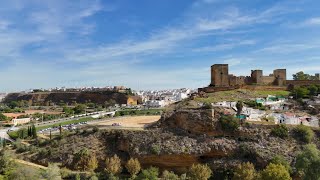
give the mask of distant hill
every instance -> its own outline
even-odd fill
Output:
[[[30,105],[48,105],[49,103],[53,103],[57,104],[62,102],[67,104],[80,103],[88,103],[90,102],[98,104],[103,104],[107,101],[113,101],[117,104],[130,104],[134,105],[141,102],[139,98],[140,97],[128,95],[125,93],[116,92],[108,91],[101,92],[48,92],[26,93],[11,93],[6,96],[3,101],[4,103],[8,103],[12,101],[20,101],[24,100],[29,102]]]

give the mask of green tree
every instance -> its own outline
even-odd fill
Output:
[[[292,75],[294,80],[310,80],[310,75],[308,74],[306,74],[302,71],[298,72],[297,73]]]
[[[283,165],[288,171],[290,174],[292,171],[292,169],[288,161],[284,159],[284,157],[280,155],[278,155],[274,156],[271,160],[270,163]]]
[[[138,180],[158,180],[159,174],[159,169],[155,167],[150,167],[150,168],[142,170],[142,171],[139,175],[137,179]]]
[[[74,110],[71,108],[64,106],[63,108],[63,112],[67,115],[71,115],[74,114]]]
[[[106,158],[105,163],[105,171],[109,174],[115,175],[121,172],[122,170],[121,163],[121,159],[116,155],[114,155],[114,156],[110,158]]]
[[[19,106],[18,102],[16,101],[12,101],[7,105],[12,109],[13,109]]]
[[[189,172],[190,175],[189,175],[192,180],[207,180],[211,177],[212,173],[212,171],[208,165],[197,164],[193,164],[190,169]]]
[[[308,85],[309,94],[312,96],[318,95],[318,91],[319,91],[318,87],[315,85],[310,85],[309,87]]]
[[[262,180],[290,180],[292,179],[288,171],[284,166],[280,164],[275,164],[271,163],[261,172],[260,176]]]
[[[141,169],[140,161],[139,163],[138,159],[134,158],[131,158],[126,164],[125,166],[128,171],[130,174],[133,179],[140,171]]]
[[[36,128],[34,124],[32,124],[31,130],[32,134],[32,138],[36,139],[37,137],[37,132]]]
[[[320,152],[314,144],[309,144],[304,146],[303,151],[299,154],[298,155],[296,159],[296,163],[295,166],[297,170],[303,177],[303,179],[308,180],[316,180],[320,179]]]
[[[271,130],[271,135],[282,138],[284,139],[284,138],[288,137],[288,127],[287,129],[286,125],[282,124],[277,126]]]
[[[222,130],[229,132],[233,132],[237,130],[239,127],[239,123],[237,119],[235,117],[231,116],[226,116],[224,115],[220,117],[220,122]]]
[[[61,179],[60,169],[57,164],[49,164],[47,169],[42,173],[42,176],[47,180],[61,180],[62,178]]]
[[[73,110],[74,110],[75,114],[80,114],[84,113],[86,108],[87,108],[86,105],[82,104],[79,104],[75,106]]]
[[[245,162],[247,163],[243,163],[239,165],[238,165],[234,172],[233,180],[255,180],[257,175],[256,172],[255,168],[253,164],[249,162]]]
[[[300,125],[295,128],[294,129],[295,137],[299,140],[300,140],[306,143],[310,143],[312,140],[314,136],[314,134],[313,130],[309,127],[302,125]]]
[[[237,116],[240,116],[243,108],[243,102],[242,101],[238,101],[236,104],[237,112]]]
[[[98,162],[96,158],[95,154],[91,153],[88,149],[84,148],[82,149],[76,153],[75,154],[73,160],[74,169],[85,171],[94,171],[98,166]]]
[[[307,88],[303,87],[297,87],[295,88],[294,88],[291,94],[293,96],[297,99],[303,98],[308,96],[310,93],[310,92]]]
[[[162,180],[180,180],[179,176],[174,173],[175,172],[165,170],[164,172],[163,170],[162,176]]]
[[[0,152],[0,174],[4,174],[5,175],[14,167],[14,163],[11,159],[9,154],[8,153],[8,152],[3,149]]]
[[[7,117],[1,113],[0,114],[0,121],[6,121],[7,119]]]

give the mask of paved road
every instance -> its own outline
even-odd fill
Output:
[[[89,117],[96,115],[99,116],[99,113],[103,113],[103,115],[110,114],[114,115],[115,111],[108,112],[104,112],[100,111],[102,112],[96,112],[90,113],[86,115],[85,114],[81,115],[77,115],[76,117],[68,118],[55,119],[55,120],[40,122],[35,124],[35,126],[41,126],[50,125],[63,122],[65,121],[78,120],[82,118]],[[0,137],[6,139],[10,141],[14,141],[15,140],[11,139],[7,133],[9,129],[13,129],[9,127],[9,128],[0,129]],[[28,125],[23,125],[25,126],[14,127],[14,130],[18,130],[20,128],[30,126]]]
[[[13,141],[9,136],[7,133],[7,131],[11,128],[6,128],[4,129],[0,129],[0,137],[4,139],[8,140],[12,142]]]

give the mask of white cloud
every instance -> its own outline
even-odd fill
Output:
[[[197,48],[192,51],[197,52],[211,52],[218,51],[229,50],[237,47],[244,46],[249,46],[257,44],[255,40],[240,40],[239,42],[235,42],[220,44],[212,46],[208,46]]]
[[[313,17],[315,18],[311,18],[307,20],[306,20],[304,24],[307,25],[320,25],[320,17]]]

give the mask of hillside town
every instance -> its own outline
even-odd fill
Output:
[[[141,90],[136,92],[136,94],[141,98],[144,105],[144,106],[154,108],[164,107],[173,103],[180,101],[189,97],[193,93],[197,91],[195,90],[194,90],[186,88],[183,88],[179,89],[159,90]]]

